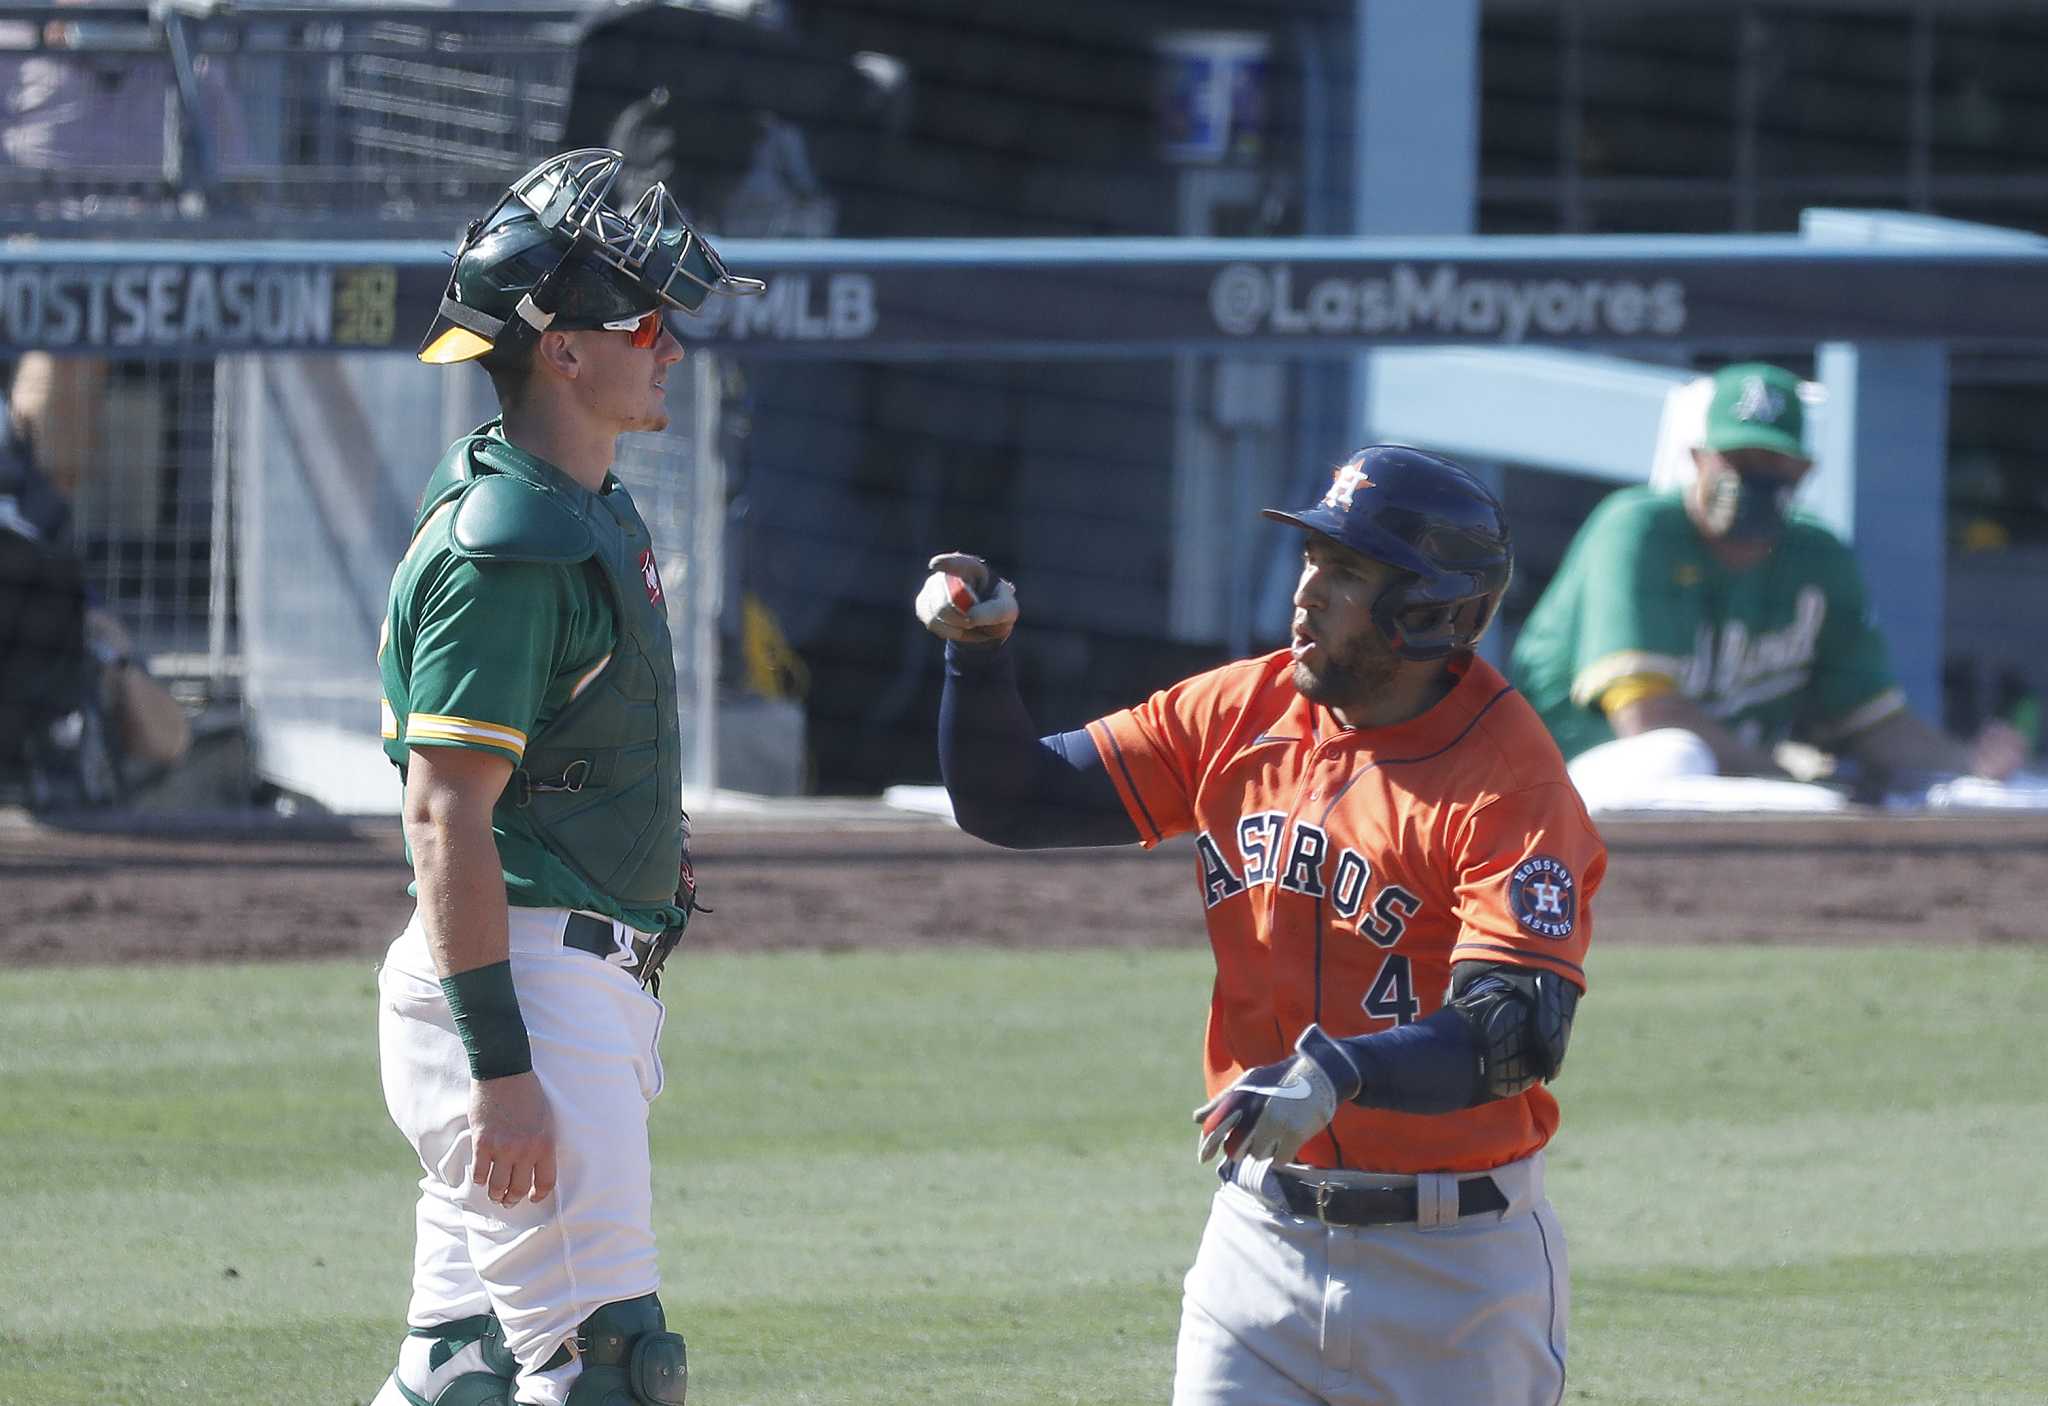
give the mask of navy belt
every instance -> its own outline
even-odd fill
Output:
[[[1272,1172],[1292,1214],[1342,1228],[1418,1223],[1419,1201],[1416,1186],[1357,1187],[1309,1180],[1277,1167]],[[1458,1215],[1462,1217],[1507,1209],[1508,1199],[1491,1177],[1479,1176],[1458,1182]]]
[[[630,948],[631,963],[620,960],[621,952],[613,922],[609,919],[573,911],[568,916],[562,939],[564,946],[590,953],[618,965],[636,980],[644,982],[649,955],[656,947],[661,936],[627,928],[633,935]]]

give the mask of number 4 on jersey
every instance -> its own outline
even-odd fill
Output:
[[[1397,1026],[1412,1023],[1420,1009],[1413,992],[1410,962],[1405,956],[1394,954],[1386,958],[1361,1002],[1364,1011],[1374,1017],[1393,1021]]]

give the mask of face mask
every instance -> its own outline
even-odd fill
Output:
[[[1704,502],[1706,525],[1717,538],[1732,543],[1755,543],[1772,541],[1780,534],[1796,485],[1773,475],[1729,469],[1718,474],[1706,492]]]

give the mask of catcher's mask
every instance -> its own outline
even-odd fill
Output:
[[[625,213],[606,203],[624,160],[617,150],[589,147],[550,157],[516,180],[487,215],[471,223],[456,254],[436,317],[421,345],[418,358],[431,364],[451,364],[491,354],[514,355],[543,331],[588,329],[625,324],[651,311],[671,308],[694,314],[712,293],[734,296],[762,293],[764,282],[731,274],[710,244],[686,220],[663,184],[656,183]]]
[[[1330,487],[1316,505],[1292,513],[1266,508],[1260,516],[1324,535],[1359,554],[1395,567],[1399,573],[1381,592],[1371,609],[1375,624],[1397,654],[1410,660],[1433,661],[1473,647],[1491,622],[1513,573],[1513,546],[1503,511],[1495,496],[1463,467],[1443,456],[1404,446],[1376,445],[1359,450],[1335,469]]]

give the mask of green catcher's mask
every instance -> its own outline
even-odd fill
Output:
[[[663,184],[656,183],[625,213],[606,203],[624,159],[619,151],[589,147],[550,157],[514,182],[492,210],[467,228],[438,311],[418,353],[422,362],[449,365],[491,353],[514,354],[543,331],[593,329],[668,307],[694,314],[712,293],[734,296],[762,293],[766,283],[730,274],[711,245],[687,222]]]

